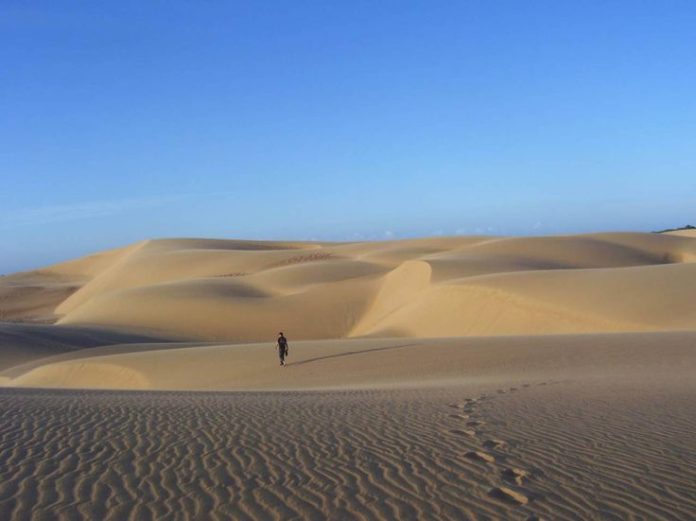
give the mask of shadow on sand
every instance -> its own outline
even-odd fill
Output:
[[[379,351],[385,351],[420,345],[416,343],[409,343],[400,345],[377,348],[365,350],[353,351],[318,357],[287,364],[288,367],[302,365],[317,361],[363,354],[372,353]]]

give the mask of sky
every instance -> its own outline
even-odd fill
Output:
[[[614,230],[647,231],[696,222],[696,3],[689,1],[451,1],[249,2],[195,1],[44,2],[7,0],[0,3],[0,274],[28,269],[149,238],[196,237],[272,239],[371,240],[421,236],[473,234],[518,235],[559,234]]]

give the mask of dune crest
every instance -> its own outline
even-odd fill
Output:
[[[15,320],[57,321],[61,324],[135,328],[208,340],[257,341],[268,339],[268,331],[282,327],[292,330],[294,338],[341,338],[351,336],[445,336],[696,329],[696,276],[696,239],[674,234],[606,233],[574,236],[513,238],[460,237],[362,243],[307,243],[190,239],[152,240],[0,279],[0,318]]]
[[[370,307],[361,320],[351,332],[351,336],[360,336],[370,334],[380,323],[397,310],[420,298],[422,294],[430,285],[432,271],[430,266],[427,262],[419,261],[406,261],[382,277],[380,281],[380,288]]]
[[[457,237],[366,243],[297,243],[180,239],[147,241],[107,253],[48,268],[51,274],[74,277],[72,293],[54,307],[59,324],[136,328],[206,340],[265,341],[274,329],[290,329],[296,339],[390,336],[430,337],[445,336],[540,334],[635,331],[660,331],[696,328],[696,242],[692,238],[666,234],[604,233],[573,236],[516,238]]]

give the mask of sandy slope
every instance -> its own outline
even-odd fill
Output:
[[[561,237],[515,238],[468,237],[365,243],[299,243],[184,239],[148,241],[39,270],[0,278],[0,321],[0,349],[0,417],[0,519],[538,519],[688,519],[696,517],[696,460],[696,238],[681,235],[616,233]],[[272,340],[281,328],[291,337],[289,366],[279,369]],[[16,323],[57,321],[57,325]]]
[[[179,344],[141,344],[101,347],[61,355],[4,371],[0,375],[13,378],[7,383],[14,386],[131,389],[251,390],[282,389],[339,389],[365,387],[373,388],[454,385],[499,378],[583,378],[599,376],[639,378],[659,374],[667,378],[692,378],[696,371],[696,332],[644,333],[506,337],[482,337],[439,339],[362,339],[292,342],[287,368],[277,367],[277,358],[272,344],[203,345]]]
[[[153,336],[128,332],[110,330],[102,328],[68,327],[58,327],[46,325],[15,323],[0,323],[0,375],[3,370],[63,353],[81,351],[80,356],[84,356],[85,350],[93,347],[140,342],[160,342],[164,340]]]
[[[671,232],[666,232],[667,234],[672,235],[685,237],[696,238],[696,230],[692,229],[687,229],[689,230],[679,230]]]
[[[410,519],[691,519],[696,511],[693,485],[696,480],[694,433],[696,426],[695,385],[683,370],[671,379],[672,366],[650,373],[648,364],[632,377],[628,367],[619,371],[620,377],[608,374],[591,376],[591,367],[560,380],[524,374],[524,365],[511,364],[503,374],[471,379],[459,385],[392,390],[238,393],[0,390],[0,516],[4,519],[329,519],[333,520]],[[693,368],[693,353],[686,358]],[[635,357],[647,355],[640,348]]]
[[[6,295],[0,309],[5,317],[28,317],[32,308],[44,319],[51,305],[60,324],[142,328],[206,340],[265,341],[277,330],[289,330],[295,339],[340,338],[370,335],[415,337],[693,329],[696,325],[696,242],[691,238],[665,234],[616,233],[561,237],[515,238],[464,237],[369,243],[294,243],[181,239],[150,241],[4,280],[0,284],[0,295]],[[54,282],[32,282],[42,295],[40,303],[32,303],[28,282],[43,277]]]
[[[77,290],[89,282],[92,278],[106,269],[132,247],[106,251],[75,260],[54,265],[38,270],[18,273],[0,277],[0,321],[49,322],[55,321],[55,308]]]

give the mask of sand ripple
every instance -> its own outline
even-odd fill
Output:
[[[539,382],[478,393],[464,392],[462,387],[436,390],[224,393],[91,391],[0,389],[0,520],[50,519],[148,520],[153,519],[332,519],[341,520],[412,519],[690,519],[696,511],[693,433],[695,416],[690,391],[680,400],[678,390],[664,396],[643,396],[631,389],[617,393],[567,383]],[[465,432],[457,427],[468,422],[477,424]],[[452,413],[453,407],[467,411],[467,417]]]
[[[167,393],[1,390],[0,399],[0,519],[241,519],[460,519],[477,515],[502,517],[511,507],[488,495],[488,490],[498,482],[495,473],[462,457],[467,451],[477,449],[476,440],[443,434],[447,425],[446,401],[431,393],[350,392],[342,393]]]

